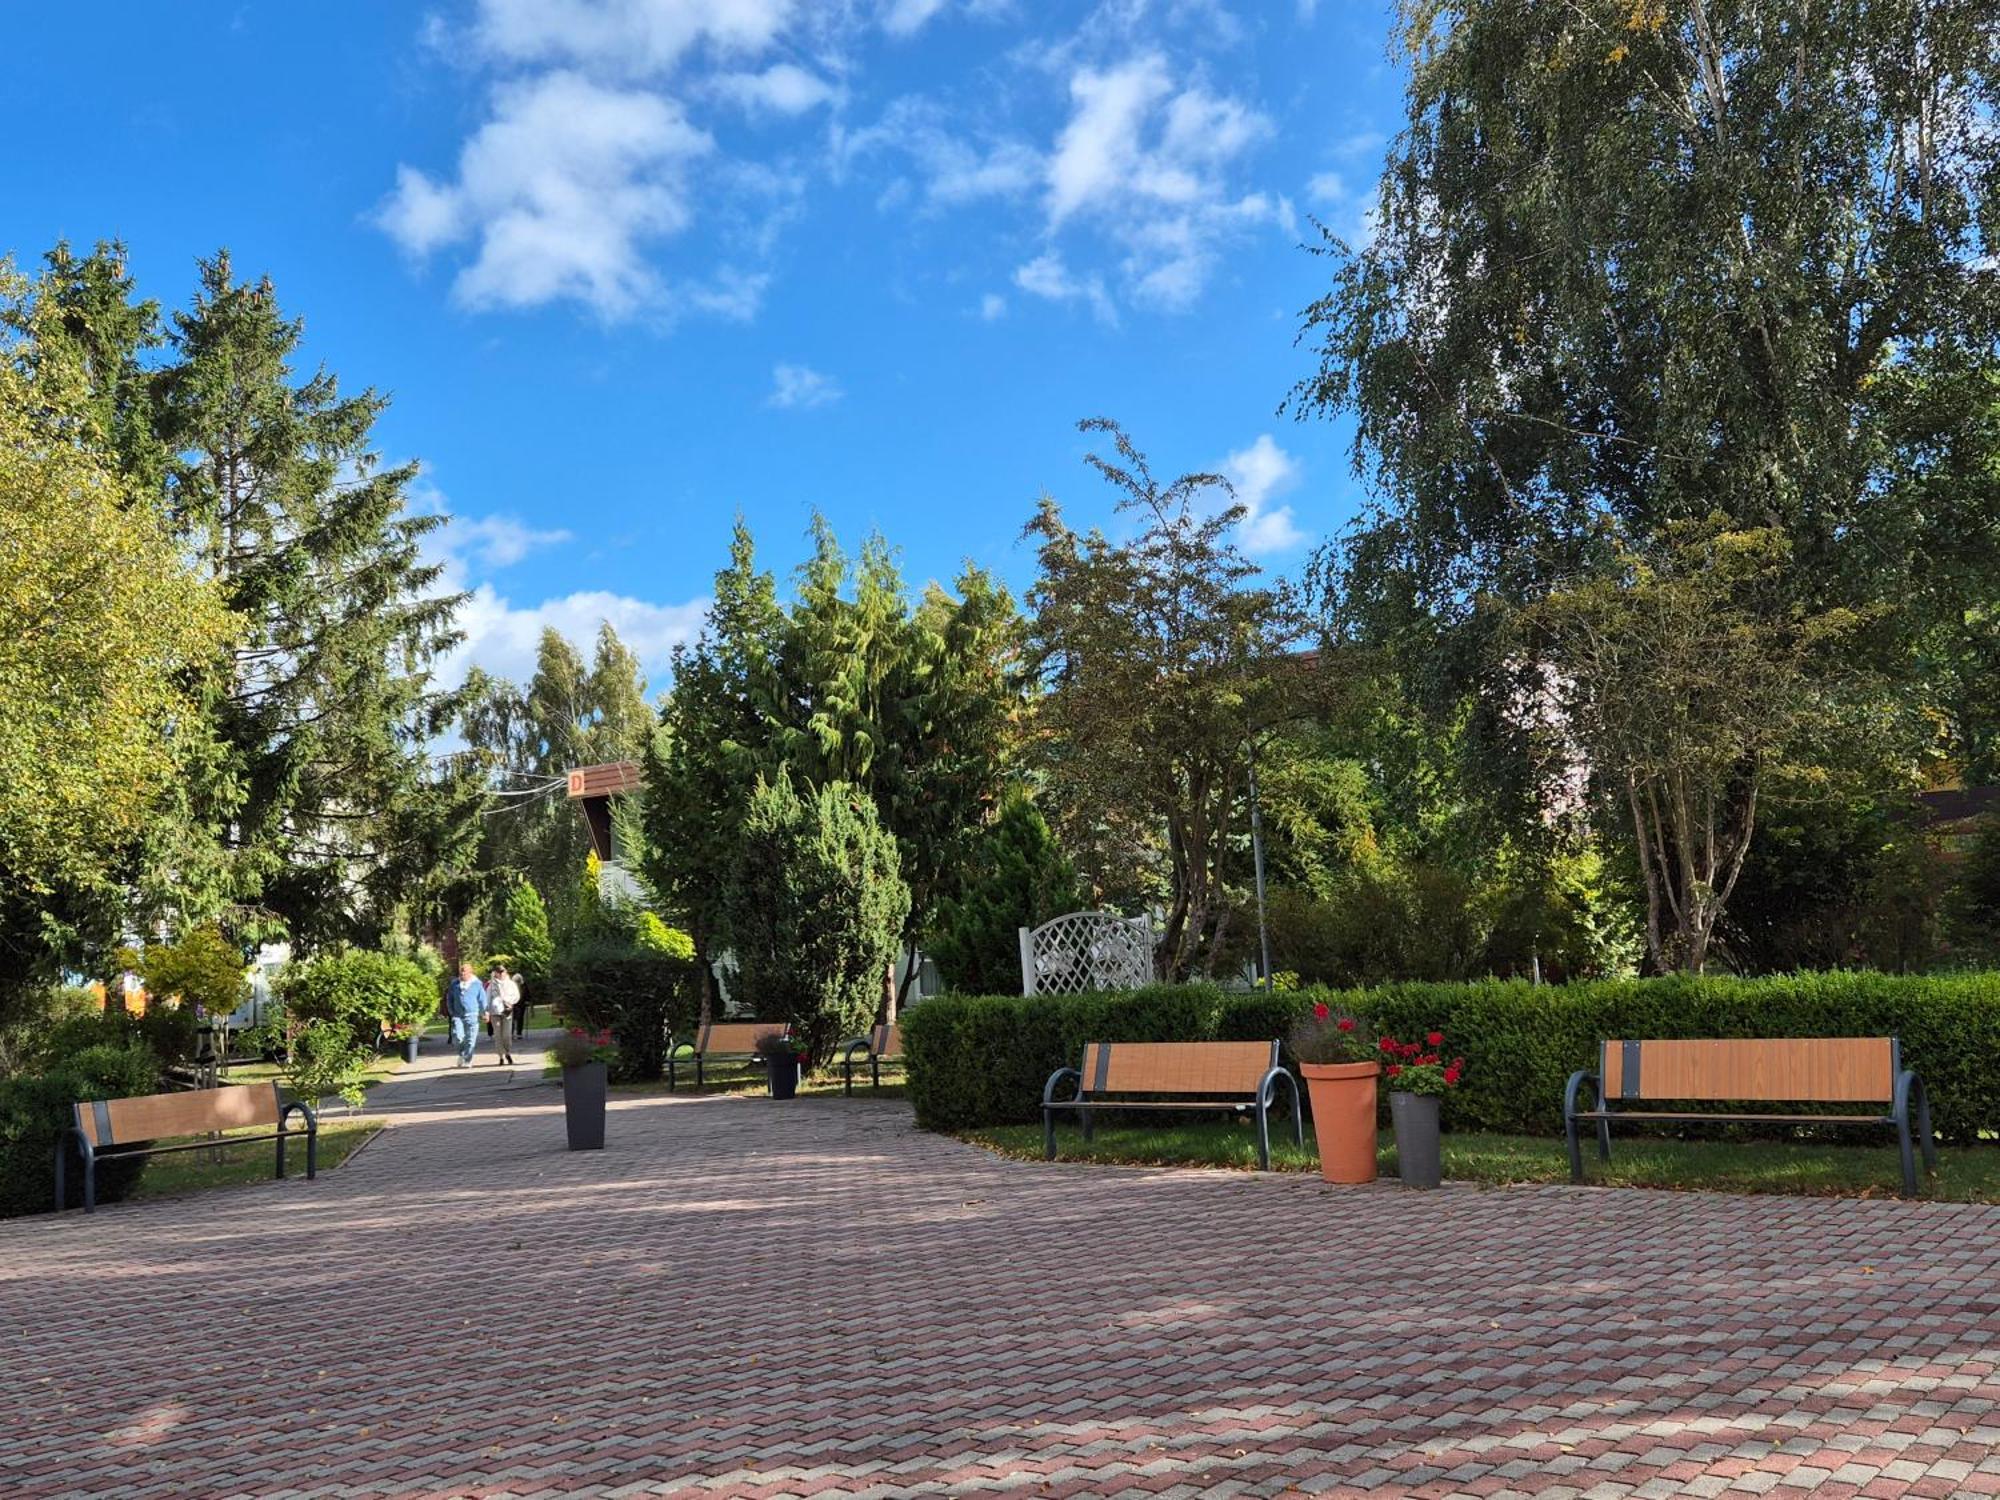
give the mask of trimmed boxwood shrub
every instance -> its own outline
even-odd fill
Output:
[[[148,1048],[93,1045],[74,1053],[41,1074],[0,1080],[0,1218],[47,1211],[53,1206],[54,1148],[72,1119],[72,1104],[89,1099],[125,1097],[153,1092],[158,1088],[159,1060]],[[97,1175],[99,1201],[115,1202],[127,1195],[143,1173],[146,1159],[103,1159]],[[66,1206],[82,1206],[81,1164],[72,1147]]]
[[[612,1075],[622,1081],[649,1081],[663,1077],[670,1041],[691,1041],[700,1011],[699,969],[693,959],[659,951],[609,945],[572,950],[557,958],[550,969],[549,994],[566,1023],[592,1030],[610,1030],[618,1049]]]
[[[1983,1131],[2000,1131],[2000,973],[1912,977],[1832,971],[1745,980],[1683,977],[1543,986],[1507,981],[1242,994],[1195,986],[1073,997],[935,997],[909,1009],[902,1021],[916,1123],[935,1131],[1038,1121],[1042,1085],[1055,1067],[1076,1065],[1086,1041],[1282,1038],[1317,1000],[1364,1016],[1380,1031],[1407,1037],[1442,1028],[1450,1051],[1467,1059],[1466,1081],[1446,1099],[1446,1121],[1455,1128],[1548,1134],[1560,1133],[1562,1087],[1573,1069],[1596,1066],[1598,1042],[1607,1038],[1899,1036],[1905,1064],[1924,1079],[1940,1136],[1969,1143]]]

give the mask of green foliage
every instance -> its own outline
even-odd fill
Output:
[[[948,987],[966,994],[1003,994],[1020,990],[1021,968],[1018,928],[1035,926],[1088,905],[1071,862],[1063,855],[1045,819],[1024,792],[1017,789],[1003,800],[997,818],[974,839],[960,893],[942,899],[935,926],[925,940],[926,952],[936,961]]]
[[[700,972],[692,957],[615,942],[563,952],[552,964],[548,990],[551,999],[569,1025],[592,1032],[608,1032],[615,1043],[614,1076],[631,1082],[662,1078],[671,1041],[689,1041],[699,1020]]]
[[[259,1039],[281,1051],[280,1075],[291,1095],[317,1108],[324,1098],[337,1095],[352,1108],[358,1108],[365,1099],[365,1080],[374,1056],[372,1048],[357,1039],[355,1025],[348,1020],[316,1018],[281,1013],[264,1027]]]
[[[439,1011],[439,991],[433,974],[415,960],[367,950],[347,950],[287,964],[276,979],[275,992],[284,1009],[287,1027],[323,1022],[345,1025],[355,1046],[371,1047],[380,1028],[400,1035],[423,1025]]]
[[[982,570],[967,567],[949,592],[933,585],[912,609],[891,549],[871,537],[851,562],[822,518],[815,518],[813,556],[799,571],[795,604],[780,606],[771,574],[756,570],[752,538],[739,521],[728,566],[716,576],[714,605],[698,643],[676,655],[674,686],[645,759],[642,872],[663,908],[685,918],[698,953],[712,960],[724,922],[722,902],[756,781],[788,772],[803,786],[849,785],[873,803],[880,822],[895,839],[908,900],[899,940],[912,944],[962,877],[969,842],[991,814],[1003,784],[1009,730],[1022,698],[1020,622],[1010,595]]]
[[[591,850],[589,832],[574,803],[559,794],[527,795],[575,767],[638,758],[653,730],[653,716],[645,701],[646,682],[636,657],[608,624],[601,625],[590,661],[555,629],[545,629],[539,641],[535,670],[525,690],[475,669],[468,680],[460,732],[507,795],[493,800],[480,852],[480,866],[508,886],[508,905],[501,918],[498,945],[520,955],[525,948],[505,934],[516,881],[525,878],[547,902],[561,906],[571,877]],[[538,981],[547,974],[545,960],[530,977]]]
[[[634,927],[633,940],[639,950],[691,964],[695,957],[693,942],[687,933],[667,925],[659,916],[649,911],[643,911],[638,914]]]
[[[47,1211],[52,1204],[54,1151],[62,1132],[73,1123],[72,1104],[93,1099],[127,1097],[155,1092],[159,1084],[159,1059],[146,1048],[98,1044],[79,1049],[42,1073],[0,1080],[0,1217]],[[99,1201],[115,1202],[127,1195],[144,1170],[145,1160],[104,1160],[98,1172]],[[68,1206],[82,1205],[81,1163],[71,1154]]]
[[[1952,899],[1951,921],[1954,945],[1970,957],[1990,962],[2000,962],[2000,815],[1984,818],[1962,863]]]
[[[1194,472],[1162,484],[1117,424],[1093,418],[1081,430],[1109,435],[1116,461],[1090,454],[1086,461],[1119,492],[1117,511],[1135,522],[1138,536],[1116,544],[1099,532],[1077,534],[1048,497],[1026,531],[1039,542],[1030,642],[1044,692],[1036,702],[1037,752],[1049,788],[1047,806],[1064,842],[1111,901],[1153,897],[1164,908],[1155,955],[1156,971],[1174,979],[1216,972],[1225,959],[1232,882],[1242,880],[1248,757],[1256,733],[1305,714],[1324,696],[1320,663],[1290,654],[1304,634],[1304,619],[1286,586],[1261,585],[1235,537],[1247,513],[1218,475]]]
[[[1563,1087],[1572,1070],[1597,1067],[1600,1041],[1625,1038],[1898,1036],[1905,1064],[1924,1080],[1940,1136],[1967,1143],[2000,1129],[2000,1074],[1990,1062],[2000,1047],[2000,973],[1915,977],[1833,971],[1747,980],[1687,976],[1538,986],[1516,981],[1387,985],[1366,990],[1229,993],[1201,986],[1161,987],[1118,995],[1012,998],[939,996],[913,1008],[903,1022],[911,1098],[919,1126],[940,1131],[1038,1120],[1042,1086],[1054,1068],[1076,1065],[1086,1041],[1284,1038],[1318,1001],[1361,1018],[1383,1034],[1420,1037],[1439,1029],[1465,1061],[1465,1079],[1444,1100],[1444,1122],[1455,1129],[1558,1133]]]
[[[538,989],[547,982],[554,954],[547,909],[538,891],[528,879],[517,879],[507,889],[502,919],[497,937],[499,945],[511,958],[510,971],[518,974],[524,986],[524,998],[529,988]]]
[[[38,898],[65,884],[90,888],[114,885],[126,874],[130,851],[155,824],[176,783],[202,751],[201,700],[205,671],[239,629],[215,584],[180,551],[165,518],[122,472],[108,399],[96,380],[121,378],[99,370],[69,326],[60,287],[48,279],[34,289],[0,263],[0,884]]]
[[[726,930],[737,967],[733,991],[758,1019],[789,1022],[810,1060],[822,1062],[838,1042],[867,1029],[877,1015],[886,976],[910,908],[893,838],[882,825],[872,802],[855,788],[836,782],[802,796],[782,771],[774,782],[758,784],[746,811],[725,904]]]
[[[150,994],[160,1000],[176,1000],[193,1015],[197,1008],[212,1021],[219,1021],[237,1010],[251,995],[247,966],[242,951],[228,941],[213,923],[192,929],[175,944],[148,944],[136,965]]]

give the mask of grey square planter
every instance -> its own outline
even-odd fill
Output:
[[[563,1069],[562,1076],[568,1148],[572,1150],[602,1149],[605,1143],[605,1123],[608,1079],[606,1064],[601,1060]]]

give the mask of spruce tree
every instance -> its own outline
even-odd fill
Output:
[[[325,369],[295,377],[304,327],[281,313],[270,282],[237,282],[226,253],[200,264],[200,289],[190,309],[173,317],[172,362],[156,377],[157,423],[166,446],[165,501],[167,512],[244,627],[216,689],[211,718],[224,752],[190,793],[194,812],[217,830],[224,852],[225,889],[248,936],[265,922],[303,943],[378,935],[413,882],[433,885],[452,876],[435,861],[465,858],[467,822],[477,814],[476,784],[464,771],[432,772],[427,746],[456,716],[457,700],[431,682],[432,662],[459,639],[451,624],[461,597],[438,591],[440,568],[422,557],[422,542],[445,518],[409,514],[405,497],[418,465],[382,466],[370,438],[386,399],[370,389],[348,396]]]
[[[1079,908],[1084,901],[1073,865],[1061,851],[1045,819],[1025,793],[1017,789],[1007,795],[993,824],[977,835],[962,892],[945,898],[925,944],[951,990],[971,994],[1019,994],[1022,986],[1018,932]]]

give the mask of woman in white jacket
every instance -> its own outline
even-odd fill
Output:
[[[511,1046],[513,1034],[510,1014],[521,998],[518,986],[504,967],[496,965],[487,988],[489,1019],[498,1056],[497,1061],[502,1065],[510,1065],[514,1062]]]

